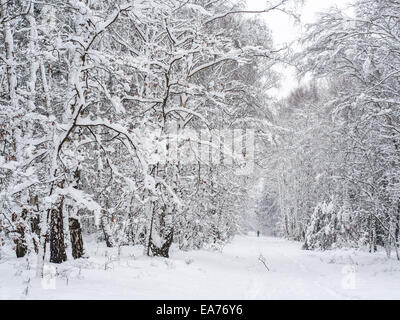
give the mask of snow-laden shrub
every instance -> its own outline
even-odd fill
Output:
[[[332,249],[335,245],[337,241],[338,229],[338,224],[337,209],[334,203],[332,201],[328,203],[325,202],[321,203],[316,206],[312,215],[311,220],[306,232],[306,238],[305,243],[303,248],[307,250],[313,250],[317,249],[326,250]]]

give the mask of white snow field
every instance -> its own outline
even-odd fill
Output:
[[[31,267],[27,267],[27,260],[4,256],[0,263],[0,299],[174,299],[235,299],[239,300],[260,299],[400,299],[400,263],[393,258],[388,260],[383,252],[372,255],[367,252],[351,250],[341,250],[325,252],[314,252],[301,250],[301,243],[274,238],[249,236],[238,236],[220,252],[202,250],[198,251],[184,252],[173,250],[170,259],[150,258],[143,255],[140,247],[122,247],[118,257],[118,248],[107,248],[102,244],[90,243],[87,249],[89,258],[69,262],[46,269],[49,274],[57,269],[57,279],[43,280],[35,277],[35,260],[30,261]],[[264,257],[270,272],[260,260],[260,254]]]

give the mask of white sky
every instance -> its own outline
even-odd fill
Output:
[[[318,13],[333,6],[336,6],[340,8],[345,8],[352,0],[304,0],[304,5],[298,9],[301,16],[301,24],[295,24],[294,19],[283,13],[277,11],[272,13],[264,13],[262,15],[272,31],[275,44],[278,46],[285,43],[291,43],[300,37],[304,29],[304,25],[315,21],[318,17]],[[284,66],[279,66],[279,71],[284,71],[285,79],[282,81],[280,90],[270,92],[276,97],[283,97],[289,94],[291,90],[295,88],[298,84],[295,78],[295,69]],[[265,1],[261,0],[247,0],[248,8],[250,10],[262,10],[266,8]]]

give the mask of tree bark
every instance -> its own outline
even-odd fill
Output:
[[[157,247],[151,240],[150,245],[151,251],[154,256],[159,256],[167,258],[169,258],[169,250],[172,244],[173,240],[173,235],[174,231],[172,228],[171,230],[168,234],[163,245],[162,244],[161,248]]]
[[[80,223],[79,222],[78,220],[73,218],[69,218],[69,224],[70,234],[72,249],[72,255],[74,259],[76,259],[81,258],[84,254],[83,241]]]
[[[51,209],[50,234],[50,262],[55,263],[61,263],[67,260],[66,250],[65,250],[63,225],[62,208],[63,202],[62,202],[58,209]]]
[[[17,227],[17,231],[19,235],[19,237],[15,240],[14,241],[16,245],[16,254],[17,258],[19,258],[24,257],[27,252],[27,246],[25,237],[25,233],[24,226],[23,227],[22,225]]]
[[[111,232],[109,229],[109,226],[105,223],[108,223],[104,221],[107,220],[106,213],[107,212],[103,212],[103,214],[101,218],[101,228],[103,232],[107,247],[112,248],[110,247],[114,247],[114,242],[112,237]]]
[[[25,256],[27,252],[27,246],[25,232],[25,222],[27,215],[27,210],[23,208],[21,215],[20,219],[21,219],[16,228],[16,233],[17,231],[18,236],[14,241],[15,245],[16,245],[15,249],[17,258],[20,258]],[[14,217],[13,215],[13,221],[16,221],[18,218],[16,214]]]
[[[31,229],[33,234],[37,236],[37,240],[33,239],[34,245],[34,249],[37,255],[39,252],[39,246],[40,232],[40,217],[39,215],[35,215],[35,216],[31,218]]]

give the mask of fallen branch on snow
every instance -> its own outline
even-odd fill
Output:
[[[270,270],[267,265],[266,263],[266,259],[265,258],[261,253],[258,259],[265,267],[269,272]]]

